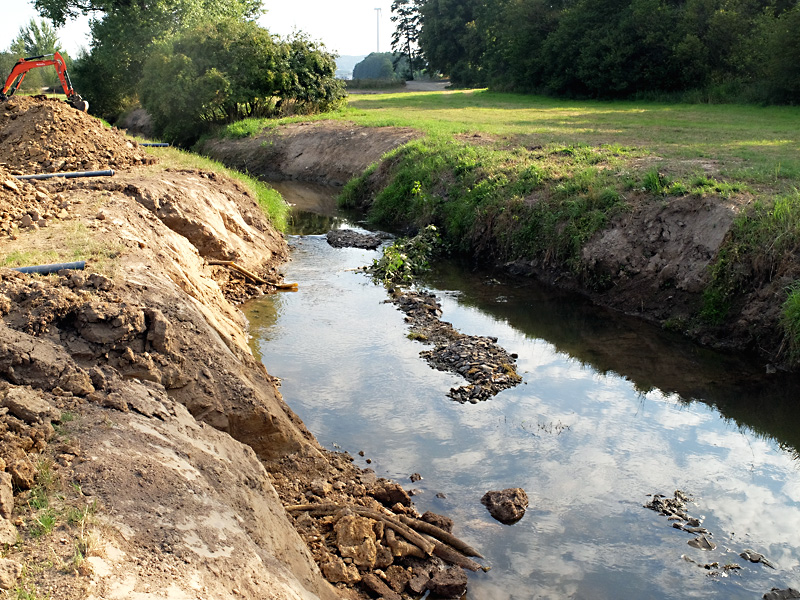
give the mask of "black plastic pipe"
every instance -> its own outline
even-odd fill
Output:
[[[170,147],[170,143],[168,143],[143,142],[145,143],[139,143],[140,146],[149,147]]]
[[[86,261],[77,261],[77,262],[53,264],[30,266],[16,268],[12,269],[22,273],[49,274],[55,273],[63,269],[80,270],[85,269]]]
[[[102,170],[100,171],[91,171],[69,172],[52,173],[28,175],[18,175],[14,177],[19,180],[42,180],[56,177],[73,178],[88,177],[111,176],[115,174],[114,170]]]

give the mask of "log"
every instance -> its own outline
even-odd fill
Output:
[[[480,553],[468,544],[458,538],[436,526],[430,523],[409,517],[405,515],[399,515],[400,521],[417,531],[427,534],[448,545],[466,556],[471,556],[479,558],[484,558]]]
[[[316,512],[324,514],[333,514],[345,508],[349,509],[356,514],[370,518],[374,520],[379,520],[419,548],[427,555],[432,555],[436,545],[431,541],[401,522],[396,518],[362,506],[353,505],[341,506],[331,503],[323,503],[321,504],[308,504],[286,507],[287,512],[299,512],[303,511]]]

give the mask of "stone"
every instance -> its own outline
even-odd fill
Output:
[[[329,244],[336,248],[342,248],[349,247],[372,250],[377,249],[381,243],[380,235],[360,233],[349,229],[339,229],[337,230],[332,230],[328,232],[326,238]]]
[[[401,595],[394,591],[385,583],[373,573],[365,573],[362,578],[363,583],[377,595],[385,600],[402,600]]]
[[[0,589],[7,590],[13,589],[17,584],[17,582],[22,573],[23,567],[20,563],[9,559],[0,558]]]
[[[317,479],[311,482],[311,490],[314,494],[318,496],[324,497],[333,492],[333,486],[327,481],[323,479]]]
[[[356,566],[366,569],[370,569],[374,567],[377,556],[376,538],[372,520],[354,515],[347,515],[339,519],[334,528],[337,538],[337,545],[340,555],[344,558],[351,558]]]
[[[16,460],[9,468],[9,471],[12,477],[13,485],[20,489],[25,490],[31,489],[35,483],[36,470],[32,463],[27,458]]]
[[[5,519],[0,519],[0,547],[7,545],[12,545],[16,543],[17,539],[17,529],[11,522]]]
[[[405,589],[412,577],[411,571],[409,569],[396,565],[391,565],[385,571],[387,584],[397,593],[402,593]]]
[[[427,510],[421,517],[421,520],[437,527],[449,533],[452,533],[454,523],[453,520],[446,516],[437,514]]]
[[[12,482],[12,478],[10,474],[5,472],[0,472],[0,517],[7,519],[11,518],[13,510],[14,502]]]
[[[461,598],[466,591],[467,585],[467,573],[460,567],[451,567],[433,575],[426,587],[434,594],[446,598]]]
[[[163,354],[171,354],[173,350],[171,340],[171,324],[161,311],[154,309],[146,309],[145,314],[148,325],[147,334],[147,340],[150,344],[152,349]]]
[[[407,492],[398,484],[384,479],[380,479],[370,493],[375,499],[388,506],[398,503],[404,506],[411,506],[411,499]]]
[[[341,582],[350,585],[357,583],[361,581],[361,575],[358,569],[355,565],[348,565],[340,558],[329,554],[329,560],[321,565],[321,569],[323,574],[328,581],[332,583],[337,583]]]
[[[27,228],[32,226],[33,222],[32,218],[28,214],[24,214],[26,215],[23,215],[21,219],[20,218],[19,226],[23,228]]]
[[[8,408],[11,414],[28,423],[33,424],[40,421],[59,420],[61,416],[60,411],[52,406],[45,400],[40,393],[29,388],[25,387],[14,387],[9,389],[5,397],[2,402],[2,406]]]
[[[695,548],[707,551],[713,550],[716,548],[716,544],[708,539],[705,535],[701,535],[688,541],[688,545],[689,545]]]
[[[526,492],[520,488],[508,488],[501,491],[489,491],[482,497],[481,502],[489,511],[493,518],[505,524],[512,524],[520,520],[524,515],[529,502]]]
[[[783,600],[800,599],[800,592],[792,588],[783,589],[773,588],[761,597],[765,600]]]

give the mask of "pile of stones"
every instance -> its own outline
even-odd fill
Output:
[[[518,385],[523,379],[516,372],[516,354],[511,354],[497,344],[497,337],[471,336],[460,333],[449,323],[441,321],[441,307],[434,294],[425,292],[390,289],[391,299],[406,315],[406,321],[410,326],[410,338],[434,344],[435,348],[419,353],[433,368],[459,374],[467,380],[467,384],[450,390],[447,396],[461,403],[475,403],[488,399],[503,390]]]

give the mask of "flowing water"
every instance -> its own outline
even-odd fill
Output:
[[[456,521],[455,533],[482,551],[493,570],[470,575],[469,600],[541,599],[755,599],[774,587],[800,589],[800,388],[796,377],[762,375],[747,358],[718,355],[654,328],[593,307],[582,299],[496,274],[474,273],[460,265],[443,265],[424,282],[442,301],[444,319],[466,334],[496,336],[503,347],[516,354],[524,383],[480,404],[457,404],[445,396],[461,379],[432,369],[417,354],[427,346],[408,339],[402,313],[386,301],[386,292],[355,269],[378,256],[376,252],[329,247],[323,233],[348,222],[332,208],[330,192],[290,186],[280,189],[288,201],[313,207],[315,214],[296,212],[292,259],[285,269],[286,280],[299,282],[299,291],[264,298],[246,305],[254,346],[270,373],[282,379],[282,395],[326,448],[350,451],[358,463],[414,489],[416,508],[446,514]],[[671,496],[679,488],[692,497],[688,514],[701,518],[717,548],[708,552],[687,545],[696,536],[674,528],[667,518],[643,507],[655,492]],[[522,486],[530,497],[530,507],[520,522],[509,526],[494,521],[479,501],[485,491]],[[738,555],[747,548],[764,554],[776,568],[748,562]],[[412,484],[408,476],[416,472],[424,478]],[[722,570],[735,562],[742,569]]]

